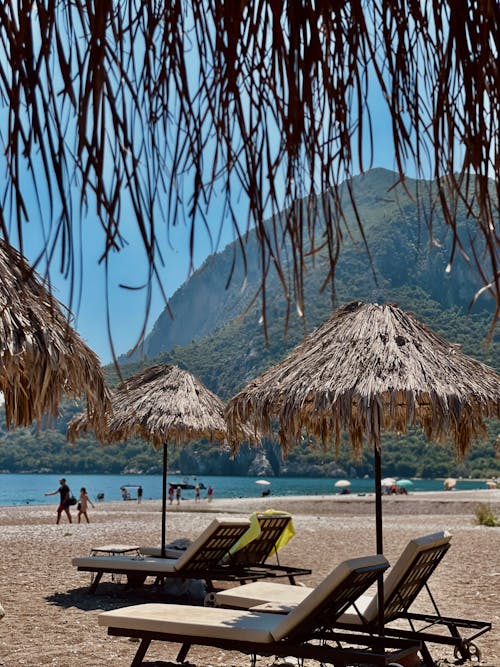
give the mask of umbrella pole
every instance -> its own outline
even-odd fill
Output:
[[[382,478],[381,463],[381,451],[380,442],[376,442],[374,448],[375,478],[375,492],[376,536],[376,544],[377,554],[383,554],[383,537],[382,514],[382,491],[381,482]],[[377,620],[380,635],[384,633],[384,588],[383,575],[380,575],[377,584],[378,606],[378,615]]]
[[[161,544],[161,557],[164,558],[166,557],[165,549],[166,539],[166,511],[167,489],[167,443],[164,443],[163,448],[163,466],[162,489],[162,521]]]

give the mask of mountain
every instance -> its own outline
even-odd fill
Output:
[[[335,277],[335,301],[328,287],[322,291],[327,263],[320,253],[306,261],[304,277],[305,315],[300,317],[291,299],[287,301],[277,276],[270,271],[266,292],[266,330],[262,324],[260,303],[251,301],[260,288],[259,255],[255,235],[250,233],[247,242],[247,273],[236,244],[208,258],[202,267],[173,295],[170,304],[174,319],[164,311],[145,340],[142,356],[122,357],[122,374],[128,376],[153,363],[174,363],[192,372],[210,389],[226,400],[247,382],[278,361],[309,332],[325,321],[335,306],[353,300],[397,303],[452,343],[461,344],[463,351],[500,370],[498,328],[489,346],[485,342],[491,322],[493,304],[485,294],[468,313],[469,303],[479,283],[460,253],[456,256],[451,273],[447,273],[451,238],[436,211],[433,220],[433,241],[429,244],[426,226],[433,206],[432,183],[408,181],[411,200],[392,172],[376,169],[352,181],[359,215],[363,221],[371,256],[371,262],[358,231],[345,238]],[[37,434],[36,427],[5,433],[0,420],[0,470],[81,473],[161,472],[161,454],[139,439],[113,446],[100,447],[91,434],[71,447],[65,441],[66,423],[82,406],[68,401],[54,429]],[[264,452],[244,446],[233,461],[225,450],[204,441],[181,448],[169,447],[169,466],[186,474],[206,475],[219,474],[243,475],[255,470],[277,475],[354,476],[370,475],[373,469],[372,453],[367,446],[361,461],[352,461],[348,444],[344,442],[337,457],[334,452],[312,449],[307,441],[294,448],[286,461],[282,461],[277,443],[265,441]],[[500,425],[491,422],[488,442],[474,446],[466,462],[456,462],[452,449],[427,443],[417,429],[403,438],[387,433],[383,440],[383,476],[413,477],[500,476],[500,457],[495,457],[495,440]],[[457,215],[463,234],[463,252],[470,252],[466,213],[458,208]],[[345,208],[350,229],[355,229],[355,215],[346,197]],[[105,367],[106,379],[112,384],[118,380],[115,368]],[[293,296],[293,281],[287,274],[289,291]]]
[[[346,189],[343,205],[346,219],[346,231],[335,277],[336,301],[332,302],[329,285],[321,292],[327,273],[326,262],[321,253],[308,260],[305,271],[306,319],[301,323],[305,331],[320,323],[318,316],[330,312],[334,305],[351,299],[386,301],[394,289],[417,287],[444,308],[458,308],[465,313],[476,289],[480,286],[479,280],[460,253],[456,253],[451,272],[446,271],[450,255],[451,235],[440,216],[433,197],[432,182],[408,180],[404,188],[397,180],[397,174],[384,169],[374,169],[350,182],[355,198],[358,215],[363,224],[370,256],[367,252],[357,228],[355,214]],[[203,265],[171,298],[169,306],[160,316],[147,336],[139,353],[123,356],[119,362],[136,361],[140,358],[152,358],[177,346],[186,346],[222,328],[243,314],[259,290],[261,278],[258,250],[255,233],[251,232],[246,243],[246,273],[238,243],[234,243],[208,258]],[[266,291],[270,318],[286,316],[286,301],[277,273],[270,271]],[[464,251],[471,254],[466,211],[458,208],[456,215],[463,233]],[[474,304],[473,313],[491,311],[493,300],[486,294]],[[293,280],[288,274],[288,292],[293,295]],[[426,227],[432,217],[432,243]],[[325,224],[319,219],[320,234]]]

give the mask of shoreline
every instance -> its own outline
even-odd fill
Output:
[[[330,502],[334,503],[373,502],[375,497],[375,492],[340,494],[342,493],[325,494],[289,495],[245,496],[228,498],[215,496],[212,502],[208,503],[206,498],[202,498],[199,503],[195,503],[194,498],[182,498],[181,507],[195,507],[201,510],[206,504],[209,510],[214,508],[215,504],[226,507],[236,503],[246,503],[262,505],[269,505],[276,501],[281,505],[288,502],[294,505],[306,502]],[[500,488],[494,489],[480,489],[454,490],[446,491],[410,491],[406,494],[382,495],[383,502],[407,502],[411,500],[419,502],[467,502],[500,504]],[[0,504],[0,512],[5,508],[51,507],[57,505],[57,501],[27,502],[20,504]],[[112,504],[121,506],[126,505],[135,506],[139,503],[135,500],[105,500],[101,501],[93,500],[96,507],[107,506]],[[162,502],[161,498],[152,499],[142,498],[142,505]],[[167,504],[167,511],[175,510],[178,506]]]

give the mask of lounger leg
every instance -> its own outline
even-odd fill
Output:
[[[420,651],[425,667],[435,667],[436,665],[425,643],[422,642],[421,648]]]
[[[183,644],[176,658],[177,662],[183,663],[191,647],[191,644]]]
[[[102,577],[103,573],[101,572],[97,572],[94,577],[92,581],[91,585],[89,589],[89,593],[94,593]]]
[[[140,644],[138,649],[131,664],[131,667],[140,667],[142,664],[145,655],[150,645],[151,641],[150,639],[143,639]]]

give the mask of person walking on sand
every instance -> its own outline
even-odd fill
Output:
[[[173,485],[171,483],[168,490],[169,502],[169,504],[172,505],[173,503],[174,498],[174,494],[175,490]]]
[[[142,500],[143,493],[143,489],[142,486],[139,486],[137,492],[137,500],[138,504],[140,504]]]
[[[60,500],[59,505],[57,509],[57,515],[56,524],[60,524],[61,515],[64,510],[68,518],[69,523],[72,523],[72,517],[69,509],[70,505],[69,503],[70,499],[70,490],[64,477],[59,480],[60,485],[59,488],[51,492],[47,492],[43,495],[48,496],[56,495],[58,492],[60,495]]]
[[[200,500],[200,486],[197,484],[195,487],[195,502],[199,502]]]
[[[176,497],[177,505],[181,504],[180,503],[182,491],[180,486],[177,486],[176,493]]]
[[[77,518],[79,524],[81,521],[81,516],[83,515],[88,523],[90,523],[87,512],[89,502],[93,509],[95,506],[90,499],[86,491],[85,487],[80,488],[80,494],[79,501],[77,506],[78,514]]]
[[[213,497],[213,492],[214,494],[213,488],[210,484],[207,490],[207,501],[210,502],[212,501]]]

